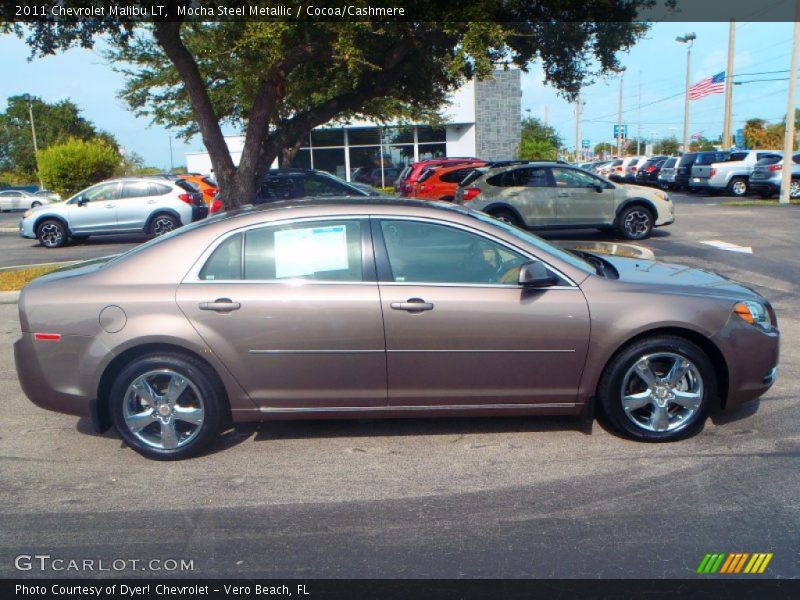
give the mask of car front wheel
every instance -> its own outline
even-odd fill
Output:
[[[67,232],[65,226],[59,221],[52,219],[47,219],[38,225],[36,229],[36,235],[41,245],[47,248],[57,248],[62,246],[67,240]]]
[[[630,240],[639,240],[647,238],[651,234],[654,223],[654,219],[652,213],[647,209],[641,206],[633,206],[626,209],[619,215],[618,228],[623,237]]]
[[[651,442],[673,441],[694,435],[702,429],[716,394],[716,375],[708,356],[696,345],[683,338],[668,336],[655,336],[636,343],[623,350],[611,361],[603,375],[598,390],[598,398],[604,413],[617,431],[633,439]]]
[[[216,380],[207,374],[207,367],[192,357],[170,354],[145,355],[132,362],[117,375],[110,394],[110,408],[115,426],[123,440],[137,452],[145,457],[158,460],[173,460],[186,458],[201,452],[218,434],[223,423],[224,391]]]

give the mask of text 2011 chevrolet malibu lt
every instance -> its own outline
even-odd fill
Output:
[[[200,452],[227,424],[267,419],[588,414],[595,404],[621,434],[644,441],[676,440],[699,432],[711,409],[734,406],[762,395],[775,381],[780,339],[773,307],[759,294],[713,273],[659,262],[568,253],[531,234],[474,211],[419,202],[351,200],[278,204],[214,217],[149,242],[113,260],[46,275],[24,288],[19,303],[22,336],[15,345],[17,371],[26,395],[40,407],[92,418],[99,431],[115,425],[125,442],[147,458],[176,459]]]

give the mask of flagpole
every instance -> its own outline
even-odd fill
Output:
[[[792,152],[793,148],[797,78],[798,60],[798,48],[800,44],[800,0],[796,0],[795,9],[795,19],[791,55],[790,77],[788,95],[784,144],[782,176],[779,204],[790,204],[792,165]]]
[[[689,96],[690,82],[691,50],[693,42],[696,38],[695,33],[688,33],[683,36],[676,37],[677,42],[687,44],[686,69],[685,96],[684,113],[683,148],[684,153],[689,152],[689,118],[690,100]]]
[[[731,148],[733,144],[731,139],[732,135],[732,101],[733,79],[735,36],[736,22],[731,20],[729,26],[729,36],[727,66],[725,84],[724,125],[723,123],[722,149],[727,149]]]

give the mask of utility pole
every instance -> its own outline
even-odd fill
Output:
[[[39,168],[38,153],[38,146],[36,133],[34,119],[32,111],[32,100],[30,96],[27,96],[27,100],[29,112],[29,116],[32,133],[32,137],[35,156],[35,160],[37,173],[37,178],[39,182],[40,189],[45,189],[41,177]]]
[[[548,113],[548,106],[546,105],[544,105],[544,125],[547,126],[548,126],[549,122]]]
[[[734,20],[731,20],[729,26],[729,35],[727,65],[725,84],[724,122],[723,127],[722,145],[723,149],[728,149],[732,147],[732,99],[733,83],[734,61],[735,35],[736,25]]]
[[[689,151],[689,115],[690,101],[689,97],[690,79],[691,55],[691,48],[696,37],[695,33],[688,33],[683,36],[676,37],[676,42],[687,44],[686,67],[685,98],[684,111],[683,146],[684,153]]]
[[[800,0],[796,0],[795,7],[795,18],[793,34],[790,74],[786,119],[786,127],[784,139],[783,166],[779,203],[788,205],[790,201],[791,191],[792,157],[794,134],[795,111],[798,63],[798,51],[800,47]]]
[[[623,66],[621,73],[620,80],[618,112],[618,120],[617,143],[617,156],[622,157],[623,137],[623,127],[622,120],[623,104],[624,74],[625,70]]]
[[[582,156],[581,141],[581,109],[582,111],[580,91],[577,96],[575,112],[576,116],[576,139],[575,152],[576,162],[580,161]]]
[[[169,139],[170,163],[170,172],[171,174],[174,170],[173,156],[172,143],[172,138],[170,134]]]
[[[637,119],[637,156],[641,155],[640,149],[641,131],[641,69],[639,69],[638,86],[638,96]]]

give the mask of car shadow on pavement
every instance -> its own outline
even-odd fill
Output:
[[[535,433],[569,431],[590,434],[591,429],[586,422],[577,417],[567,416],[514,416],[508,417],[483,417],[467,418],[463,417],[376,419],[338,419],[282,421],[266,421],[258,424],[238,426],[238,430],[243,434],[248,429],[255,433],[254,441],[268,441],[278,439],[308,439],[321,438],[403,436],[444,436],[501,433]]]
[[[617,242],[635,244],[646,242],[650,239],[668,238],[671,234],[667,229],[659,228],[652,231],[650,238],[636,241],[623,239],[615,230],[555,230],[542,230],[530,229],[531,233],[550,241],[570,240],[591,241],[602,241]]]

